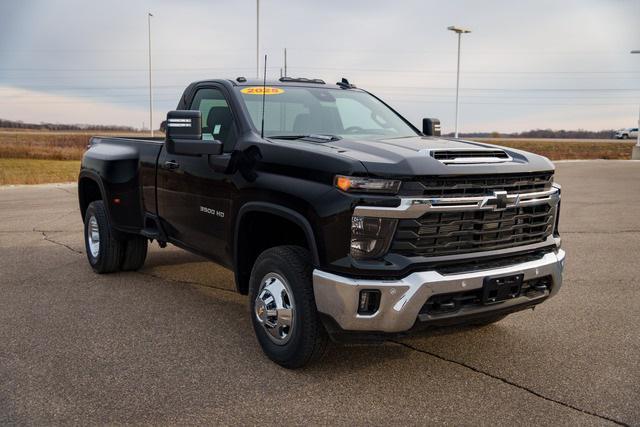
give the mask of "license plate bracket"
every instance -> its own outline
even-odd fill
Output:
[[[486,277],[483,284],[482,301],[483,304],[492,304],[515,298],[520,295],[524,274],[518,274],[516,275],[512,275],[496,277]]]

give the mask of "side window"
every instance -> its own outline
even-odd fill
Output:
[[[224,96],[220,90],[211,88],[204,88],[197,91],[190,107],[191,110],[197,110],[201,111],[202,117],[202,131],[204,140],[218,140],[224,143],[224,152],[232,151],[237,137],[237,133],[232,113],[230,108]]]

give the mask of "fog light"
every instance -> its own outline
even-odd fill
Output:
[[[381,294],[379,290],[360,290],[358,309],[358,314],[369,315],[373,314],[378,311],[380,304],[380,300]]]

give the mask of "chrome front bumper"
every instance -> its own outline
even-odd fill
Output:
[[[554,296],[561,288],[565,254],[563,250],[549,253],[537,260],[495,269],[444,275],[434,271],[415,272],[402,279],[394,280],[366,280],[354,279],[316,270],[312,273],[315,298],[318,311],[332,317],[344,331],[386,332],[390,333],[407,331],[414,325],[426,301],[433,295],[461,292],[482,288],[485,277],[524,274],[524,281],[551,275],[552,281],[551,292],[534,299],[539,300]],[[526,296],[495,304],[467,307],[450,314],[446,314],[438,317],[459,318],[508,309],[517,305],[536,302]],[[379,311],[371,315],[360,315],[357,311],[360,290],[380,290],[381,296]]]

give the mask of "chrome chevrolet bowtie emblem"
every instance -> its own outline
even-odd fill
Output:
[[[505,191],[494,191],[494,196],[496,199],[496,205],[494,210],[502,210],[506,209],[507,205],[507,192]]]
[[[508,199],[506,191],[493,191],[493,195],[485,197],[481,204],[481,207],[489,206],[493,206],[493,211],[501,211],[506,209],[508,205]],[[516,197],[513,203],[513,207],[516,207],[519,203],[519,197]]]

